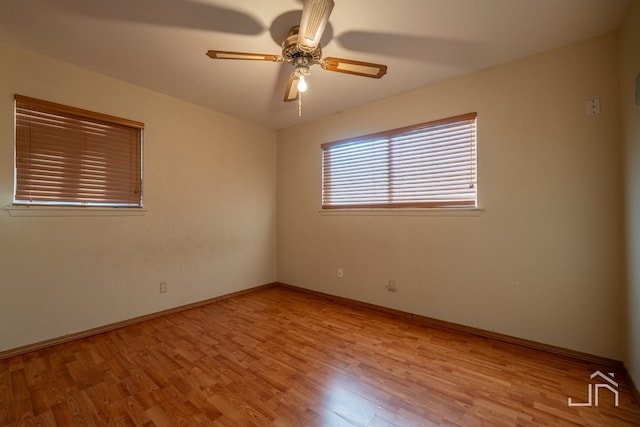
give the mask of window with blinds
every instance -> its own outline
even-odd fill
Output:
[[[323,144],[322,209],[362,208],[414,208],[477,207],[476,156],[476,112],[418,125],[331,143]]]
[[[142,207],[142,140],[144,124],[133,121],[23,96],[15,95],[15,182],[14,205],[129,207]]]

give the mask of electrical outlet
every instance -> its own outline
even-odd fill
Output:
[[[162,293],[166,293],[167,291],[167,286],[166,282],[162,282],[160,283],[159,292]]]
[[[342,278],[344,277],[344,273],[343,268],[338,268],[337,271],[337,276],[338,278]]]
[[[386,286],[387,290],[390,292],[396,292],[396,284],[394,280],[389,280]]]
[[[600,98],[594,98],[586,101],[586,111],[587,115],[591,116],[592,115],[597,115],[601,113],[600,102]]]

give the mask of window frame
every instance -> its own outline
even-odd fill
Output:
[[[12,208],[18,212],[22,208],[43,209],[47,212],[63,209],[67,212],[81,208],[103,213],[113,209],[140,210],[144,207],[143,192],[144,123],[21,95],[14,95],[14,183]],[[51,190],[58,193],[58,198],[46,195],[47,190],[36,191],[26,188],[39,180],[38,173],[43,177],[44,186],[50,186]],[[92,181],[92,185],[100,190],[87,190],[86,184],[67,185],[74,182]],[[29,133],[33,128],[48,134],[34,139]],[[32,165],[36,159],[40,171],[34,173]]]
[[[321,144],[322,154],[322,199],[321,206],[322,212],[370,210],[389,212],[406,210],[417,211],[427,211],[461,209],[478,209],[477,172],[477,112],[472,112],[459,115],[413,125],[327,143]],[[393,184],[397,170],[390,166],[394,161],[398,163],[412,158],[412,156],[395,158],[393,154],[388,154],[388,176],[386,184],[376,186],[384,190],[374,190],[371,194],[364,189],[362,193],[357,192],[346,185],[341,189],[343,193],[349,196],[353,193],[351,201],[342,201],[332,198],[331,191],[335,191],[337,187],[332,187],[332,172],[330,164],[331,158],[331,148],[353,146],[378,143],[378,157],[383,158],[386,154],[382,154],[385,144],[392,150],[391,145],[396,146],[402,143],[402,139],[415,132],[427,133],[431,130],[453,127],[459,124],[472,126],[472,136],[462,140],[470,139],[470,145],[471,151],[468,183],[473,197],[464,197],[460,199],[437,200],[433,197],[426,197],[422,200],[398,201],[393,200]],[[372,201],[386,192],[387,202]],[[372,168],[384,164],[384,160],[373,160],[371,164]],[[376,182],[383,182],[385,174],[381,171],[376,177]],[[416,174],[426,176],[424,167]],[[367,160],[368,155],[354,158]],[[366,200],[366,195],[371,196],[370,202]],[[423,141],[425,145],[429,143],[428,139]],[[465,192],[458,190],[459,196]],[[455,141],[460,145],[465,142]],[[344,171],[349,171],[347,166]],[[400,191],[405,188],[401,186]],[[361,197],[361,201],[356,200]]]

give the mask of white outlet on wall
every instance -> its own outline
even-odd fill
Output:
[[[594,98],[586,101],[586,109],[587,115],[597,115],[601,113],[600,100],[600,98]]]
[[[162,293],[166,293],[167,291],[167,286],[166,282],[162,282],[160,283],[159,292]]]
[[[337,276],[338,278],[342,278],[344,277],[344,273],[343,268],[338,268],[337,271]]]
[[[394,280],[389,280],[386,287],[388,291],[392,292],[396,292],[396,284]]]

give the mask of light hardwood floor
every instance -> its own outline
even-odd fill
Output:
[[[599,407],[568,407],[569,396],[576,402],[586,402],[591,373],[608,367],[440,327],[430,327],[379,312],[332,302],[320,297],[282,287],[271,287],[98,335],[0,361],[0,426],[268,426],[576,426],[580,425],[611,426],[640,425],[640,409],[622,372],[615,372],[620,402],[616,408],[611,390],[599,389]]]

